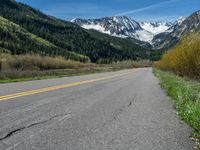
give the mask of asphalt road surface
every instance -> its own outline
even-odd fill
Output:
[[[153,76],[151,68],[143,68],[145,69],[126,70],[114,72],[56,79],[6,84],[0,85],[0,150],[189,150],[193,148],[193,143],[190,139],[192,129],[180,120],[177,115],[172,103],[166,95],[161,89],[158,80]]]

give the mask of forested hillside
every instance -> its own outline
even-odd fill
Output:
[[[144,47],[142,47],[138,45],[133,43],[133,39],[125,39],[117,37],[107,35],[94,30],[89,30],[87,31],[95,37],[95,38],[106,41],[106,42],[111,43],[109,44],[117,49],[122,49],[121,54],[124,55],[125,58],[129,59],[130,57],[127,56],[131,56],[131,58],[135,60],[140,59],[148,59],[152,61],[159,60],[162,55],[165,52],[161,50],[159,51],[152,50],[146,45],[144,45]],[[147,48],[144,48],[145,46]]]
[[[147,59],[151,56],[151,51],[143,48],[133,43],[133,42],[122,39],[105,36],[104,34],[101,34],[101,38],[99,38],[100,32],[98,36],[81,28],[80,27],[69,22],[63,21],[46,15],[26,5],[16,2],[12,0],[1,0],[0,5],[0,15],[18,25],[32,36],[28,36],[37,38],[41,42],[42,40],[44,45],[38,45],[38,43],[34,43],[33,39],[30,45],[25,43],[31,42],[29,38],[25,40],[20,36],[22,43],[17,46],[15,44],[17,39],[10,38],[7,46],[1,45],[2,47],[10,50],[14,54],[18,54],[26,52],[31,52],[42,53],[53,56],[56,55],[61,55],[66,58],[74,57],[75,54],[68,52],[74,52],[78,54],[77,56],[81,56],[79,54],[89,57],[92,62],[109,63],[115,61],[120,61],[130,59],[134,60],[139,59]],[[12,32],[11,29],[6,32]],[[1,32],[4,32],[1,28]],[[11,35],[14,33],[10,33]]]
[[[26,30],[15,24],[0,16],[0,48],[2,52],[10,52],[14,54],[18,54],[35,53],[43,55],[50,55],[54,56],[59,55],[65,56],[65,58],[68,58],[79,61],[87,61],[89,58],[85,56],[76,54],[77,53],[67,51],[58,47],[51,43],[41,38],[40,38],[33,34],[26,31]]]

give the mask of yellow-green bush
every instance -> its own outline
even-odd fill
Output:
[[[165,54],[164,55],[161,60],[155,63],[156,67],[157,67],[163,70],[171,71],[177,74],[182,76],[186,76],[197,79],[200,79],[200,34],[199,32],[197,33],[191,33],[185,37],[173,48]]]

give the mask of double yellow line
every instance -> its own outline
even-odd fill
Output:
[[[89,80],[88,80],[77,82],[61,85],[49,87],[48,88],[44,88],[33,90],[26,91],[12,94],[1,96],[0,97],[0,101],[3,101],[16,98],[25,96],[37,94],[51,91],[67,88],[75,86],[84,84],[91,83],[104,80],[110,79],[116,77],[123,76],[134,72],[137,70],[129,72],[128,72],[120,74],[107,76],[105,77]]]

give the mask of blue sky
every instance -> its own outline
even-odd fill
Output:
[[[75,18],[98,18],[108,16],[120,16],[122,15],[129,16],[138,21],[173,21],[182,16],[188,16],[192,13],[200,9],[200,0],[16,0],[25,3],[34,7],[50,15],[67,20]]]

